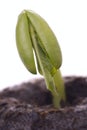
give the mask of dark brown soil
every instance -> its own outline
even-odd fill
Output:
[[[65,77],[64,80],[65,84],[65,88],[67,99],[65,106],[62,106],[62,108],[58,110],[59,109],[54,109],[52,103],[52,96],[50,92],[46,89],[45,83],[43,79],[36,80],[34,83],[29,83],[31,82],[20,84],[21,85],[11,87],[6,89],[1,92],[0,93],[0,130],[87,130],[87,78],[85,77]]]

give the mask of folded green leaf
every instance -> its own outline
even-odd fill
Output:
[[[50,28],[49,26],[43,18],[37,14],[31,11],[26,11],[27,15],[29,19],[29,21],[32,25],[40,42],[41,43],[39,43],[45,54],[46,52],[49,57],[49,61],[50,59],[51,64],[53,64],[53,66],[57,69],[61,66],[62,62],[62,57],[60,48],[57,40],[53,32]]]
[[[22,12],[19,16],[16,28],[16,41],[19,54],[23,62],[26,67],[30,72],[35,74],[36,73],[36,69],[35,64],[33,51],[32,44],[29,32],[29,21],[25,12]]]

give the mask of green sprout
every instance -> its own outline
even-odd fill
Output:
[[[46,84],[48,90],[50,90],[53,96],[53,101],[54,107],[59,108],[61,103],[61,101],[65,101],[66,97],[65,95],[64,84],[61,74],[60,70],[59,69],[62,63],[62,57],[60,48],[57,40],[53,32],[45,20],[40,16],[34,12],[33,11],[25,10],[19,15],[16,29],[16,38],[17,48],[20,56],[25,66],[31,73],[35,74],[38,72],[42,75],[44,76]]]

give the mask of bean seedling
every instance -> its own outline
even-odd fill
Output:
[[[58,108],[60,107],[60,103],[61,101],[65,101],[65,96],[64,83],[59,69],[62,63],[62,57],[60,48],[57,40],[53,32],[45,20],[40,16],[34,12],[33,11],[25,10],[19,15],[16,28],[16,42],[18,51],[21,58],[25,66],[31,73],[35,74],[38,72],[42,75],[44,76],[46,84],[48,90],[50,90],[53,96],[53,101],[54,107]],[[35,59],[36,57],[36,61],[35,63]]]

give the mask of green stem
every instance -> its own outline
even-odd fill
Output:
[[[59,95],[55,95],[53,92],[53,98],[54,96],[53,102],[55,107],[58,107],[59,105],[57,104],[60,104],[61,101],[64,101],[65,103],[66,99],[65,90],[63,78],[62,78],[60,70],[57,70],[54,76],[53,77],[56,88],[56,90],[58,94]],[[56,102],[58,101],[59,103]],[[58,106],[57,106],[57,105],[58,105]]]

